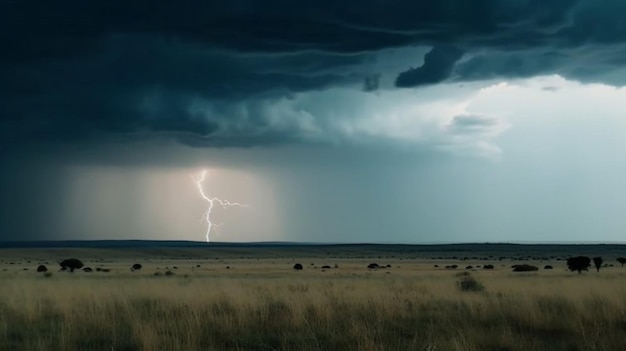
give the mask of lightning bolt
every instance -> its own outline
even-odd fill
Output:
[[[210,235],[213,227],[219,228],[220,224],[216,224],[211,221],[211,216],[213,208],[216,203],[220,205],[224,208],[229,207],[248,207],[248,205],[243,204],[236,202],[232,202],[215,197],[212,198],[206,195],[203,186],[202,186],[206,178],[207,170],[203,170],[199,178],[192,178],[202,198],[208,202],[208,207],[203,217],[207,223],[206,241],[210,243]]]

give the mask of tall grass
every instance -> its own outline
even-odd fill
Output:
[[[18,276],[4,280],[0,288],[0,350],[353,350],[620,350],[626,348],[626,287],[621,281],[590,276],[574,277],[553,275],[552,279],[531,275],[519,276],[482,274],[475,276],[485,285],[485,291],[479,294],[463,292],[456,287],[457,277],[450,273],[440,273],[426,277],[379,274],[347,277],[310,275],[288,275],[282,277],[254,278],[234,275],[230,277],[153,277],[149,275],[126,277],[89,278],[70,274],[56,274],[48,279],[41,276]]]

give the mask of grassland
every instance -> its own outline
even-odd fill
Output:
[[[97,250],[93,249],[49,250],[0,250],[0,350],[498,350],[626,350],[626,268],[618,266],[578,274],[567,272],[558,252],[542,261],[524,258],[538,265],[552,264],[556,269],[529,273],[512,273],[510,266],[518,261],[490,257],[480,252],[465,252],[470,257],[463,261],[458,253],[431,253],[428,257],[412,252],[355,251],[343,252],[339,249],[315,251],[302,248],[285,250],[263,249],[255,251],[159,250]],[[77,256],[88,265],[112,269],[109,273],[57,272],[56,259]],[[467,270],[485,288],[481,291],[471,292],[458,290],[459,273],[468,265],[476,266],[493,263],[495,270]],[[38,264],[48,262],[53,274],[47,277],[34,271]],[[365,269],[371,261],[390,267],[376,270]],[[131,272],[128,268],[137,261],[144,266],[141,271]],[[462,267],[454,271],[440,268],[451,263]],[[304,271],[291,270],[295,262],[303,263]],[[615,257],[604,257],[613,264]],[[171,276],[154,273],[174,272]],[[329,264],[331,269],[320,269]]]

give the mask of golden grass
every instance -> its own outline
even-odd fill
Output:
[[[495,271],[478,271],[470,273],[486,287],[484,292],[463,292],[458,289],[456,272],[432,268],[433,261],[391,261],[392,268],[374,271],[365,270],[366,263],[377,260],[333,260],[321,259],[301,260],[306,270],[299,272],[292,271],[293,259],[251,259],[231,258],[227,260],[152,260],[145,263],[142,272],[129,272],[130,261],[117,261],[105,263],[114,270],[109,274],[64,273],[56,272],[49,278],[14,265],[0,274],[0,350],[464,350],[626,350],[626,268],[614,267],[600,273],[589,272],[579,276],[555,265],[556,270],[533,273],[511,273],[509,268],[498,264]],[[339,268],[324,272],[311,266],[309,260],[319,266],[338,262]],[[154,277],[153,273],[177,265],[176,275]]]

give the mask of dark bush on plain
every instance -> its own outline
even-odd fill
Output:
[[[576,271],[580,274],[584,269],[586,272],[591,265],[591,260],[589,257],[583,256],[578,256],[576,257],[571,257],[566,260],[568,268],[571,272]]]
[[[490,264],[486,264],[488,265],[484,265],[483,268],[484,269],[489,270],[494,269],[494,266]]]
[[[169,270],[165,272],[166,277],[167,276],[171,276],[175,275],[175,273],[171,271],[169,271]]]
[[[142,269],[142,265],[138,263],[134,264],[133,265],[131,268],[131,271],[136,271],[137,269],[137,271]]]
[[[618,257],[620,258],[617,258],[618,263],[620,263],[622,267],[623,267],[626,262],[626,258],[622,257]]]
[[[59,264],[60,265],[62,270],[64,271],[68,269],[72,272],[76,269],[80,269],[85,265],[78,259],[72,258],[61,261]]]
[[[457,283],[458,288],[462,291],[467,292],[477,292],[484,291],[484,286],[473,277],[471,275],[467,274],[467,275],[463,276]]]
[[[48,270],[46,266],[45,265],[41,265],[37,267],[37,272],[47,272]]]
[[[549,265],[548,265],[544,266],[545,271],[546,270],[550,270],[553,269],[553,266]]]
[[[596,268],[596,269],[598,273],[601,267],[602,267],[603,259],[600,257],[594,257],[593,260],[594,264]]]
[[[523,265],[515,265],[513,269],[513,272],[529,272],[538,271],[538,267],[531,265],[525,264],[521,264]]]
[[[376,263],[371,263],[366,267],[369,269],[375,269],[382,268]]]
[[[320,268],[324,269],[331,269],[331,266],[327,265],[325,265]]]
[[[302,264],[298,263],[296,263],[293,267],[294,270],[302,270],[303,268]]]

